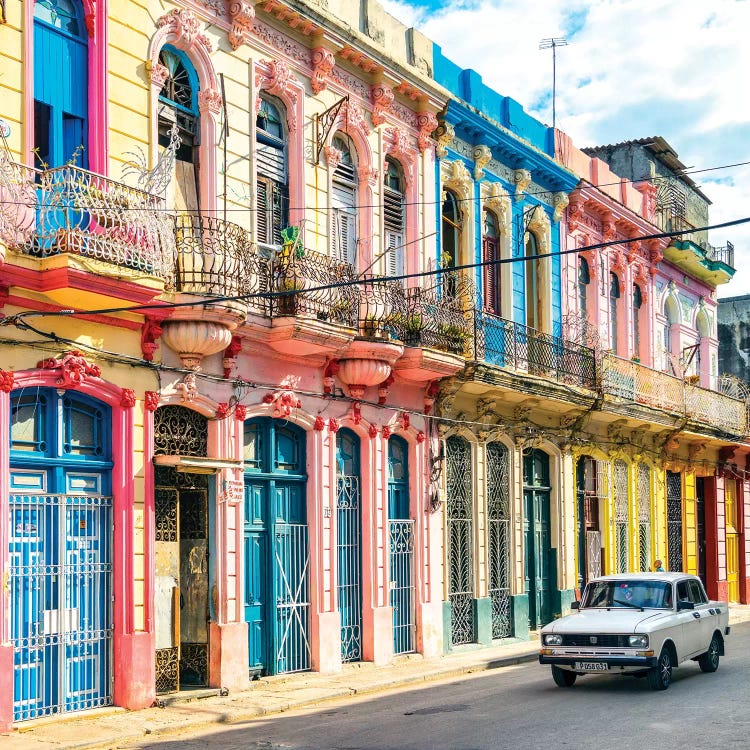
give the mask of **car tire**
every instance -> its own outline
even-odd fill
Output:
[[[576,680],[577,676],[575,672],[563,669],[554,665],[551,667],[553,680],[558,687],[569,687],[573,686]]]
[[[650,688],[654,690],[666,690],[669,686],[671,682],[672,672],[672,661],[670,653],[667,649],[662,649],[656,667],[650,669],[647,675]]]
[[[707,651],[698,658],[698,663],[702,672],[706,673],[710,673],[714,672],[718,669],[720,657],[720,645],[719,638],[715,633],[712,638]]]

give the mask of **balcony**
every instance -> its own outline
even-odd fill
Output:
[[[124,275],[138,279],[144,275],[167,281],[171,273],[174,242],[170,216],[165,213],[163,199],[72,165],[43,170],[38,170],[5,160],[0,160],[0,203],[2,207],[0,223],[0,239],[13,251],[20,255],[41,259],[63,256],[97,261],[132,272]],[[90,270],[90,266],[83,262],[73,263],[84,270]],[[102,266],[96,270],[103,275],[112,275]]]
[[[552,335],[542,333],[526,326],[502,318],[487,312],[478,310],[474,312],[475,332],[475,358],[479,361],[516,371],[594,390],[596,386],[596,361],[593,349]]]
[[[603,355],[602,366],[602,389],[604,394],[617,399],[642,405],[675,415],[683,416],[701,425],[705,425],[736,436],[745,435],[747,423],[745,400],[687,383],[682,379],[608,353]]]

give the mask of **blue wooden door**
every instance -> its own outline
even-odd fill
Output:
[[[17,721],[111,704],[112,573],[110,467],[107,441],[109,417],[106,409],[92,400],[42,389],[33,394],[12,396],[11,405],[10,539],[11,639],[14,649],[14,716]]]
[[[34,138],[40,160],[52,167],[61,166],[70,160],[79,148],[78,166],[85,166],[88,95],[88,43],[81,2],[77,0],[37,0],[34,6],[34,96],[35,101],[34,122]]]
[[[310,669],[309,622],[309,553],[306,514],[305,434],[298,428],[264,418],[248,420],[245,426],[244,616],[248,623],[249,667],[251,674],[292,672]]]
[[[390,603],[393,614],[393,637],[395,654],[412,652],[415,647],[415,597],[413,564],[414,542],[414,521],[409,518],[409,490],[408,445],[404,439],[393,435],[389,440],[388,461],[389,473],[388,478],[389,550],[390,578]]]
[[[360,661],[362,657],[361,529],[360,454],[359,438],[351,430],[343,429],[337,433],[337,569],[338,576],[337,597],[341,621],[341,655],[344,662]]]

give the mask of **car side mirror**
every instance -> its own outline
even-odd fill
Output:
[[[576,600],[570,603],[570,609],[573,610],[578,610],[580,607],[580,602]]]
[[[677,611],[686,610],[691,610],[695,609],[695,605],[692,601],[684,600],[679,600],[677,604]]]

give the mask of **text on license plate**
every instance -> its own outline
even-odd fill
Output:
[[[607,671],[608,667],[606,663],[602,662],[581,662],[577,661],[574,665],[575,671],[590,672]]]

